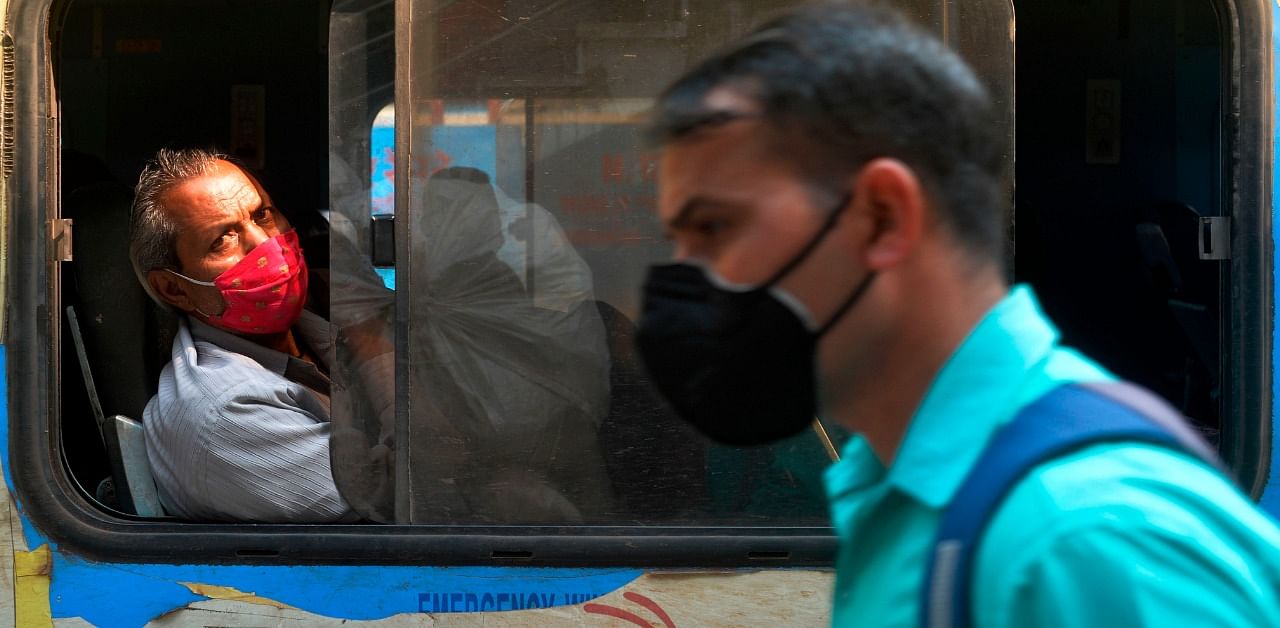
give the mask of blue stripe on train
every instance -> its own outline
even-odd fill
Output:
[[[1269,467],[1267,482],[1260,500],[1262,507],[1275,517],[1280,517],[1280,465],[1275,464],[1274,459],[1276,452],[1280,452],[1280,430],[1276,429],[1275,420],[1280,400],[1280,373],[1274,368],[1280,356],[1280,346],[1273,333],[1272,362],[1272,409],[1270,418],[1272,441],[1268,463]],[[1273,246],[1280,241],[1280,204],[1280,196],[1275,193],[1280,187],[1280,160],[1273,159],[1272,190],[1272,219],[1273,251],[1280,251],[1280,247]],[[1280,47],[1280,22],[1273,21],[1273,31],[1272,42],[1273,50]],[[1280,123],[1273,121],[1273,142],[1271,146],[1272,154],[1280,143]],[[1280,278],[1274,275],[1280,266],[1273,258],[1273,295],[1280,295]],[[1273,323],[1272,329],[1278,329],[1276,323],[1274,302],[1272,309]],[[1273,63],[1280,69],[1280,57],[1273,57]]]

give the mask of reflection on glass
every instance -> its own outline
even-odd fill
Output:
[[[395,476],[395,373],[394,332],[395,296],[372,267],[366,247],[358,245],[356,220],[369,220],[363,194],[349,191],[361,189],[355,174],[335,152],[330,155],[331,182],[347,193],[331,195],[330,221],[330,316],[335,332],[335,363],[331,368],[332,389],[331,410],[332,431],[330,453],[335,480],[346,501],[367,520],[383,522],[394,522]]]
[[[648,266],[670,255],[656,219],[658,155],[641,138],[646,111],[661,88],[706,52],[741,34],[792,2],[683,0],[651,1],[454,2],[411,1],[411,73],[401,117],[390,102],[394,64],[391,7],[377,2],[337,4],[331,24],[331,93],[333,236],[371,255],[370,219],[394,215],[400,247],[393,266],[379,269],[394,287],[397,371],[378,390],[394,389],[396,417],[408,438],[399,452],[408,464],[394,473],[394,427],[361,381],[350,377],[346,409],[361,416],[338,418],[351,442],[334,444],[335,470],[344,493],[361,493],[378,520],[395,521],[394,494],[406,496],[399,522],[430,524],[657,524],[763,526],[824,526],[827,518],[820,474],[831,460],[820,439],[809,431],[769,448],[741,449],[712,446],[674,417],[652,390],[632,346],[640,285]],[[943,0],[913,0],[902,7],[942,34],[974,62],[1002,100],[1013,77],[1008,2],[966,3],[963,14]],[[407,205],[396,206],[396,180],[407,182]],[[396,123],[411,144],[396,147]],[[838,448],[845,435],[831,430]]]
[[[575,522],[610,508],[611,496],[596,433],[608,407],[608,360],[603,324],[589,289],[559,309],[537,307],[529,297],[519,276],[498,254],[504,242],[502,212],[488,175],[480,169],[456,166],[433,172],[422,191],[413,195],[411,234],[415,283],[409,341],[415,415],[411,424],[415,510],[434,520],[533,523]]]

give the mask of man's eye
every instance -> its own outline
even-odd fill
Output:
[[[210,246],[210,250],[215,252],[224,250],[224,249],[228,248],[235,238],[235,234],[229,231],[229,232],[223,234],[216,239]]]
[[[694,231],[704,237],[714,237],[725,231],[726,225],[723,221],[709,220],[694,224]]]
[[[258,224],[268,224],[274,221],[274,213],[273,208],[265,207],[256,211],[253,218]]]

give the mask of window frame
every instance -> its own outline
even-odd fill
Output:
[[[1232,297],[1224,303],[1231,336],[1222,338],[1221,345],[1231,348],[1223,358],[1230,361],[1231,382],[1223,394],[1232,403],[1223,414],[1220,451],[1244,491],[1257,501],[1267,487],[1272,467],[1274,416],[1274,320],[1272,312],[1275,306],[1273,221],[1275,104],[1273,14],[1269,4],[1258,0],[1213,0],[1220,22],[1220,37],[1226,54],[1222,55],[1224,88],[1223,109],[1227,111],[1223,160],[1227,166],[1226,191],[1232,224],[1232,258],[1224,273],[1229,279]]]
[[[204,523],[138,517],[104,510],[80,489],[62,460],[58,391],[61,381],[60,261],[54,259],[46,225],[59,215],[57,92],[53,64],[57,17],[69,4],[52,0],[16,0],[9,6],[13,41],[15,118],[14,169],[9,184],[12,271],[7,295],[14,311],[35,312],[35,316],[15,316],[9,320],[7,358],[10,392],[10,436],[10,474],[23,513],[41,534],[80,556],[107,562],[139,562],[228,564],[378,564],[528,566],[705,567],[830,567],[837,541],[829,528],[764,528],[745,526],[498,526]]]
[[[67,5],[53,0],[13,0],[8,5],[5,63],[14,63],[3,85],[6,108],[0,159],[5,166],[5,210],[9,229],[5,291],[9,316],[5,327],[10,481],[26,522],[66,551],[99,561],[222,564],[361,564],[702,567],[830,567],[836,551],[836,537],[810,528],[772,528],[767,535],[752,527],[577,526],[439,526],[182,523],[111,514],[96,506],[77,487],[62,459],[58,394],[60,382],[60,275],[50,242],[48,224],[59,215],[59,125],[51,39],[56,42],[57,19]],[[1248,463],[1239,471],[1255,496],[1261,493],[1269,468],[1272,384],[1270,354],[1272,349],[1271,132],[1274,126],[1270,4],[1261,0],[1236,3],[1227,0],[1231,41],[1231,97],[1239,107],[1235,127],[1234,207],[1240,219],[1250,210],[1260,229],[1245,229],[1244,220],[1237,220],[1232,280],[1243,289],[1246,308],[1234,308],[1232,346],[1249,348],[1231,356],[1242,369],[1232,392],[1250,394],[1246,416],[1258,416],[1261,424],[1245,432],[1260,437],[1231,456]]]

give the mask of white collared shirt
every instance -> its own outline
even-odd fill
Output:
[[[171,359],[161,373],[158,392],[145,407],[143,421],[149,458],[162,505],[168,513],[187,519],[262,522],[347,522],[358,518],[337,490],[330,464],[329,444],[330,434],[329,381],[315,366],[185,316],[174,340]],[[294,330],[329,363],[333,360],[327,321],[307,311]]]

